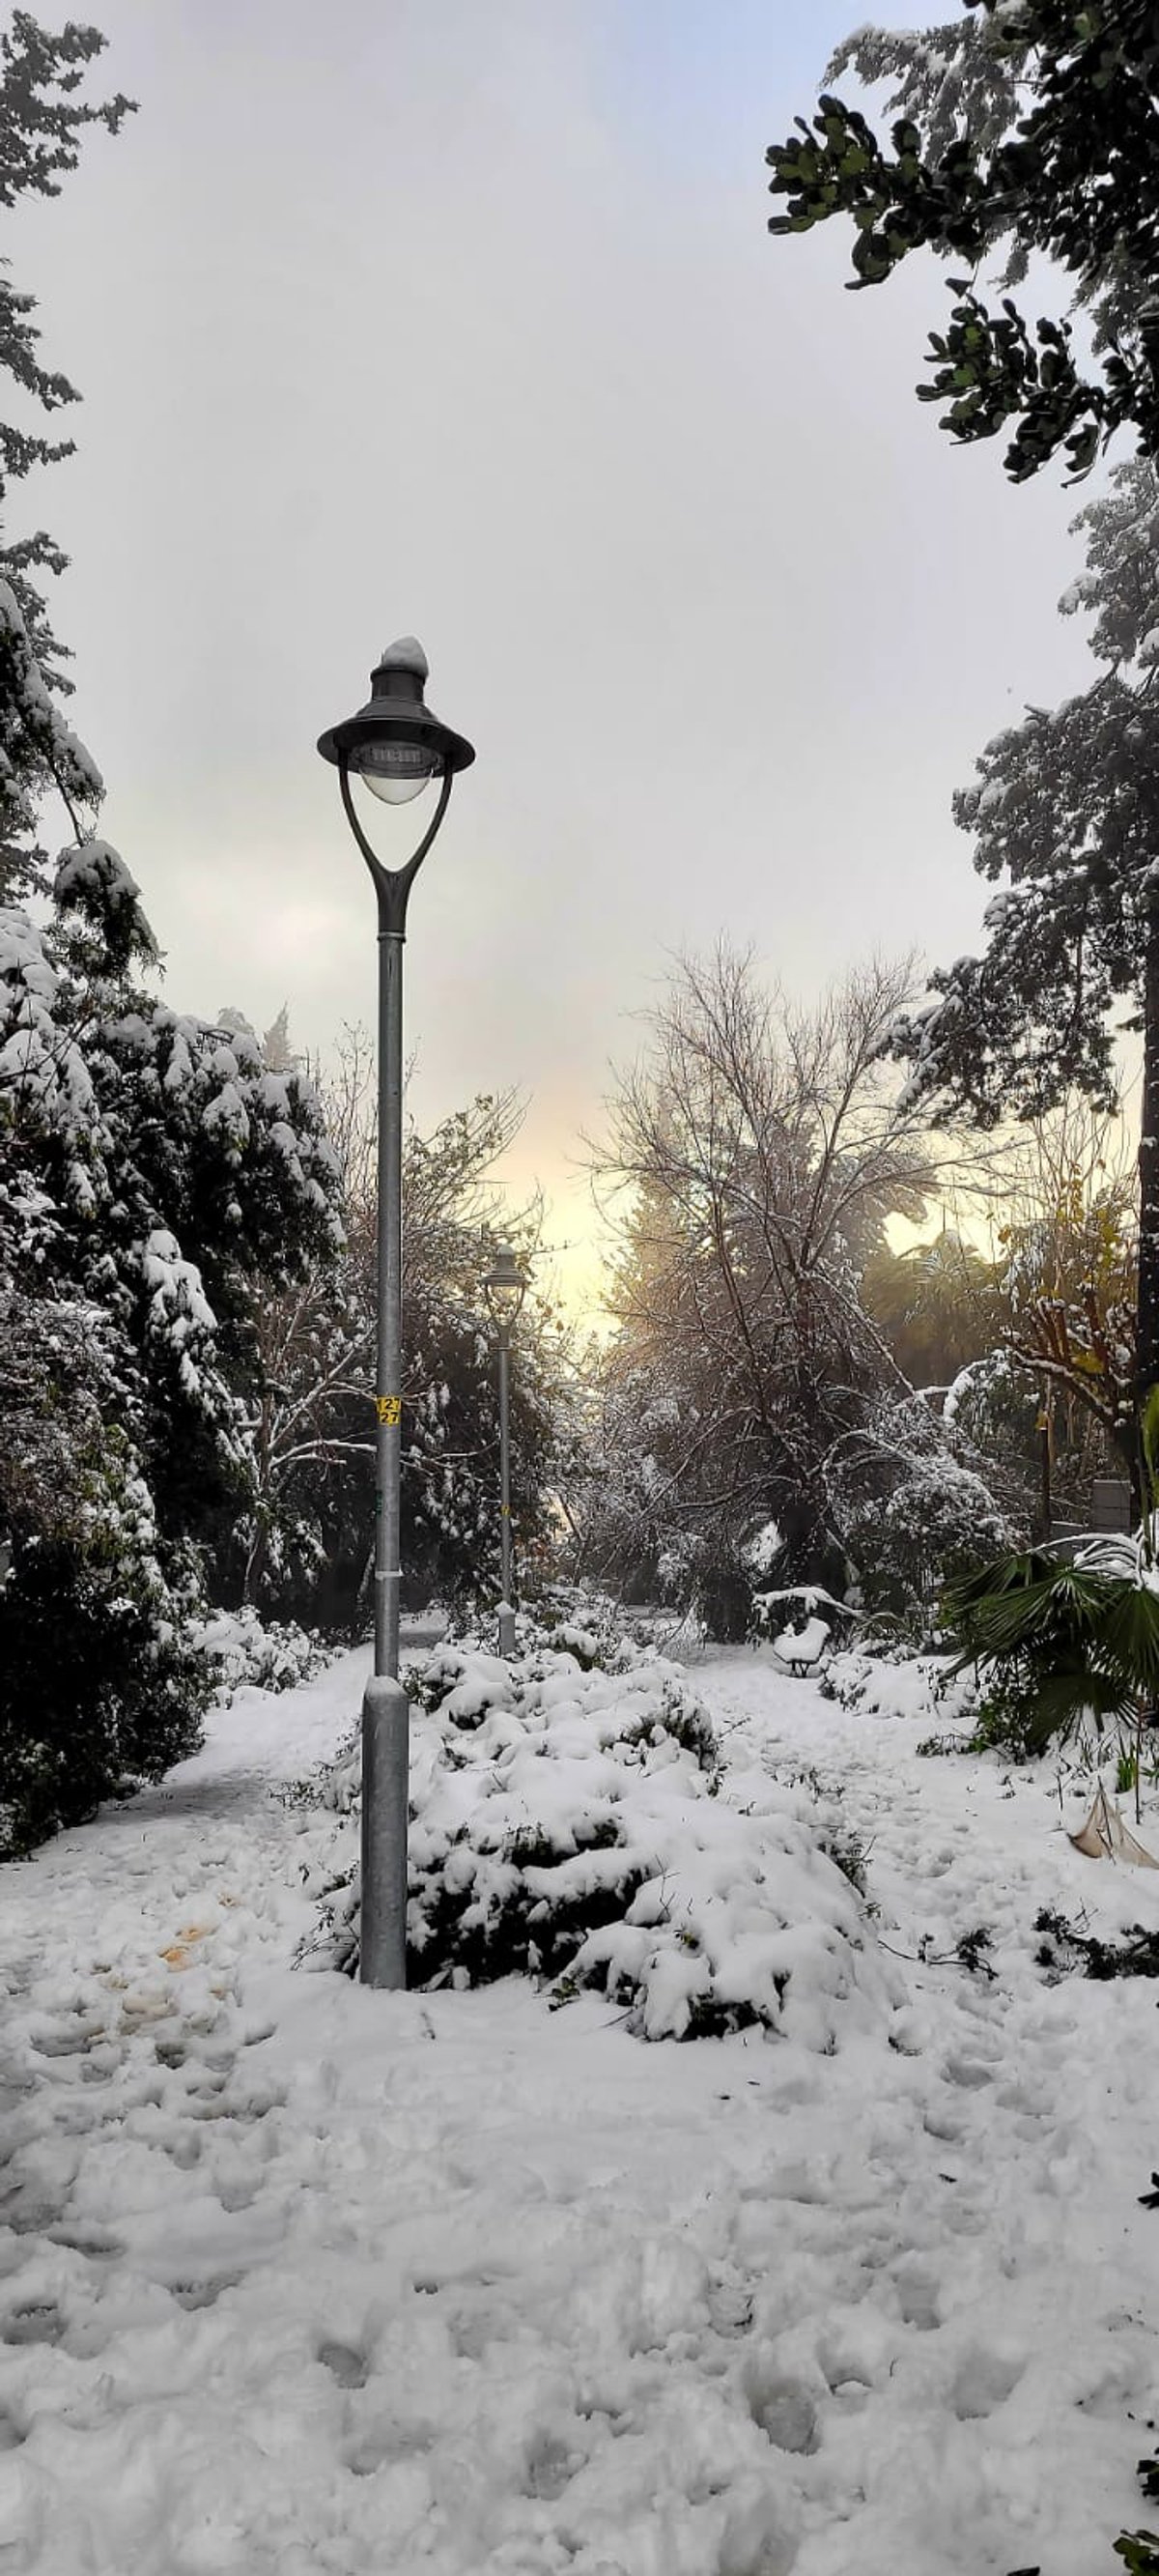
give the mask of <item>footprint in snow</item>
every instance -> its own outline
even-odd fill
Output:
[[[935,2276],[900,2268],[893,2278],[902,2322],[921,2332],[936,2331],[942,2323],[939,2301],[939,2285]]]
[[[65,2329],[65,2320],[55,2303],[48,2302],[24,2306],[13,2310],[0,2326],[0,2340],[11,2346],[23,2346],[59,2343]]]
[[[56,2026],[31,2035],[30,2046],[36,2054],[46,2058],[64,2058],[88,2052],[94,2044],[107,2038],[105,2024],[83,2023],[72,2028]]]
[[[941,2110],[935,2105],[930,2105],[923,2111],[922,2124],[926,2134],[941,2144],[956,2145],[962,2139],[964,2132],[962,2120],[947,2110]]]
[[[555,2501],[560,2497],[579,2469],[585,2465],[585,2454],[578,2451],[569,2451],[559,2439],[547,2434],[535,2444],[527,2461],[522,2482],[523,2493],[539,2501]]]
[[[347,2389],[358,2389],[366,2384],[369,2374],[369,2364],[366,2356],[355,2347],[336,2340],[326,2340],[317,2347],[316,2358],[330,2373],[340,2387]]]
[[[945,2081],[966,2090],[979,2089],[993,2082],[993,2066],[978,2058],[962,2054],[946,2059],[943,2071]]]
[[[235,2271],[199,2281],[170,2283],[171,2294],[183,2308],[189,2311],[205,2309],[214,2304],[224,2291],[236,2287],[244,2276]]]
[[[984,2420],[1007,2400],[1023,2376],[1025,2361],[978,2347],[965,2355],[954,2374],[949,2393],[950,2403],[959,2420]]]
[[[819,2446],[816,2405],[807,2387],[775,2367],[769,2356],[758,2353],[747,2358],[740,2383],[752,2420],[776,2448],[793,2455],[812,2455]]]
[[[110,2260],[122,2255],[125,2250],[122,2240],[95,2230],[73,2230],[63,2226],[53,2226],[48,2231],[48,2241],[66,2250],[76,2252],[95,2262]]]

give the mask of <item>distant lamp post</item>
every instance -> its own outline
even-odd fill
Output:
[[[428,663],[417,640],[406,636],[389,647],[371,676],[371,698],[359,711],[321,735],[317,750],[337,768],[344,811],[376,888],[379,944],[376,1453],[376,1508],[374,1558],[374,1670],[362,1706],[362,1814],[360,1975],[371,1986],[400,1989],[406,1984],[407,1835],[409,1775],[409,1708],[397,1678],[399,1657],[401,1390],[401,1189],[403,1080],[402,965],[408,899],[415,876],[442,823],[455,774],[475,760],[472,744],[443,724],[423,702]],[[389,870],[367,840],[351,794],[352,774],[386,805],[407,803],[438,781],[438,801],[427,829],[406,865]]]
[[[526,1291],[526,1278],[513,1251],[505,1246],[497,1252],[493,1268],[485,1275],[482,1283],[490,1315],[498,1333],[500,1426],[502,1598],[498,1608],[499,1653],[507,1658],[515,1653],[515,1610],[512,1595],[512,1551],[511,1547],[509,1389],[511,1329],[521,1309]]]

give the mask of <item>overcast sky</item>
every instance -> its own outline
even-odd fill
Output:
[[[510,1175],[548,1185],[557,1240],[590,1230],[587,1199],[567,1170],[671,951],[730,934],[803,997],[876,947],[946,959],[976,942],[983,896],[948,804],[990,734],[1083,681],[1084,635],[1055,606],[1078,561],[1060,476],[1011,492],[994,448],[955,451],[912,395],[946,292],[936,267],[918,260],[878,292],[845,293],[849,237],[770,240],[764,148],[811,106],[829,48],[857,20],[862,0],[194,0],[103,0],[104,78],[140,102],[117,141],[96,132],[61,197],[9,222],[15,277],[41,298],[45,358],[79,384],[78,456],[40,479],[33,506],[71,553],[56,622],[77,656],[75,718],[108,782],[104,827],[137,875],[168,959],[169,998],[208,1015],[229,1002],[265,1026],[287,1000],[298,1045],[318,1049],[374,1010],[374,902],[314,738],[360,702],[380,647],[410,630],[427,646],[433,707],[478,746],[411,905],[407,1008],[417,1116],[429,1123],[480,1089],[522,1085],[530,1107]],[[896,6],[891,24],[945,13]]]

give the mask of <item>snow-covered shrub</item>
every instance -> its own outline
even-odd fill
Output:
[[[196,1645],[209,1662],[218,1698],[228,1699],[246,1686],[277,1693],[293,1688],[325,1666],[331,1652],[318,1637],[290,1623],[264,1622],[252,1604],[233,1612],[219,1612],[198,1623],[193,1633]]]
[[[851,1522],[847,1534],[848,1551],[857,1569],[861,1597],[867,1610],[907,1619],[917,1612],[927,1635],[945,1585],[992,1558],[1008,1538],[1008,1525],[980,1476],[957,1460],[948,1445],[940,1441],[924,1454],[917,1452],[906,1461],[906,1472],[885,1495],[867,1502]]]
[[[952,1677],[950,1657],[914,1654],[898,1649],[892,1656],[852,1649],[832,1655],[819,1681],[820,1695],[864,1716],[894,1716],[917,1719],[931,1726],[945,1726],[972,1719],[976,1706],[976,1687],[968,1673]]]
[[[104,1419],[93,1389],[100,1334],[87,1341],[88,1384],[78,1382],[81,1350],[71,1343],[64,1310],[53,1311],[55,1384],[37,1378],[34,1351],[21,1384],[6,1336],[14,1311],[0,1299],[0,1371],[12,1444],[0,1462],[0,1520],[11,1532],[9,1566],[0,1587],[0,1860],[26,1852],[50,1832],[90,1815],[101,1800],[138,1778],[158,1778],[171,1763],[195,1749],[213,1679],[193,1640],[190,1621],[200,1597],[195,1565],[182,1547],[162,1538],[141,1461],[128,1435]]]
[[[624,1604],[592,1586],[560,1584],[543,1587],[529,1604],[519,1610],[516,1620],[517,1650],[522,1661],[547,1653],[568,1653],[586,1670],[627,1671],[671,1642],[675,1630],[686,1636],[687,1624],[662,1611],[647,1612]],[[488,1653],[476,1606],[474,1613],[450,1612],[444,1645],[446,1656]],[[425,1655],[411,1670],[414,1687],[424,1704],[435,1705],[442,1667],[437,1652]]]
[[[843,2023],[862,2020],[885,2007],[888,1986],[849,1881],[824,1851],[817,1801],[759,1768],[727,1769],[711,1723],[682,1671],[650,1656],[623,1673],[585,1671],[572,1655],[544,1653],[521,1664],[443,1648],[433,1657],[425,1698],[413,1721],[408,1945],[414,1985],[472,1984],[519,1972],[545,1980],[558,2003],[586,1987],[608,1995],[640,2036],[683,2038],[757,2025],[829,2048]],[[323,1917],[311,1962],[351,1967],[355,1957],[357,1885],[352,1847],[349,1870],[329,1870],[318,1885]],[[346,1806],[352,1785],[350,1756],[337,1768],[329,1803]],[[339,1840],[354,1844],[351,1820],[338,1827]]]
[[[614,1671],[630,1669],[650,1651],[661,1651],[681,1623],[669,1612],[629,1607],[595,1586],[558,1584],[547,1588],[519,1618],[517,1632],[522,1653],[547,1651],[571,1653],[583,1667]]]

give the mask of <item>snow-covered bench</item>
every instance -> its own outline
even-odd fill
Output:
[[[830,1629],[826,1622],[815,1616],[807,1619],[799,1630],[787,1629],[771,1641],[773,1651],[779,1661],[796,1677],[806,1677],[820,1666],[830,1638]]]

